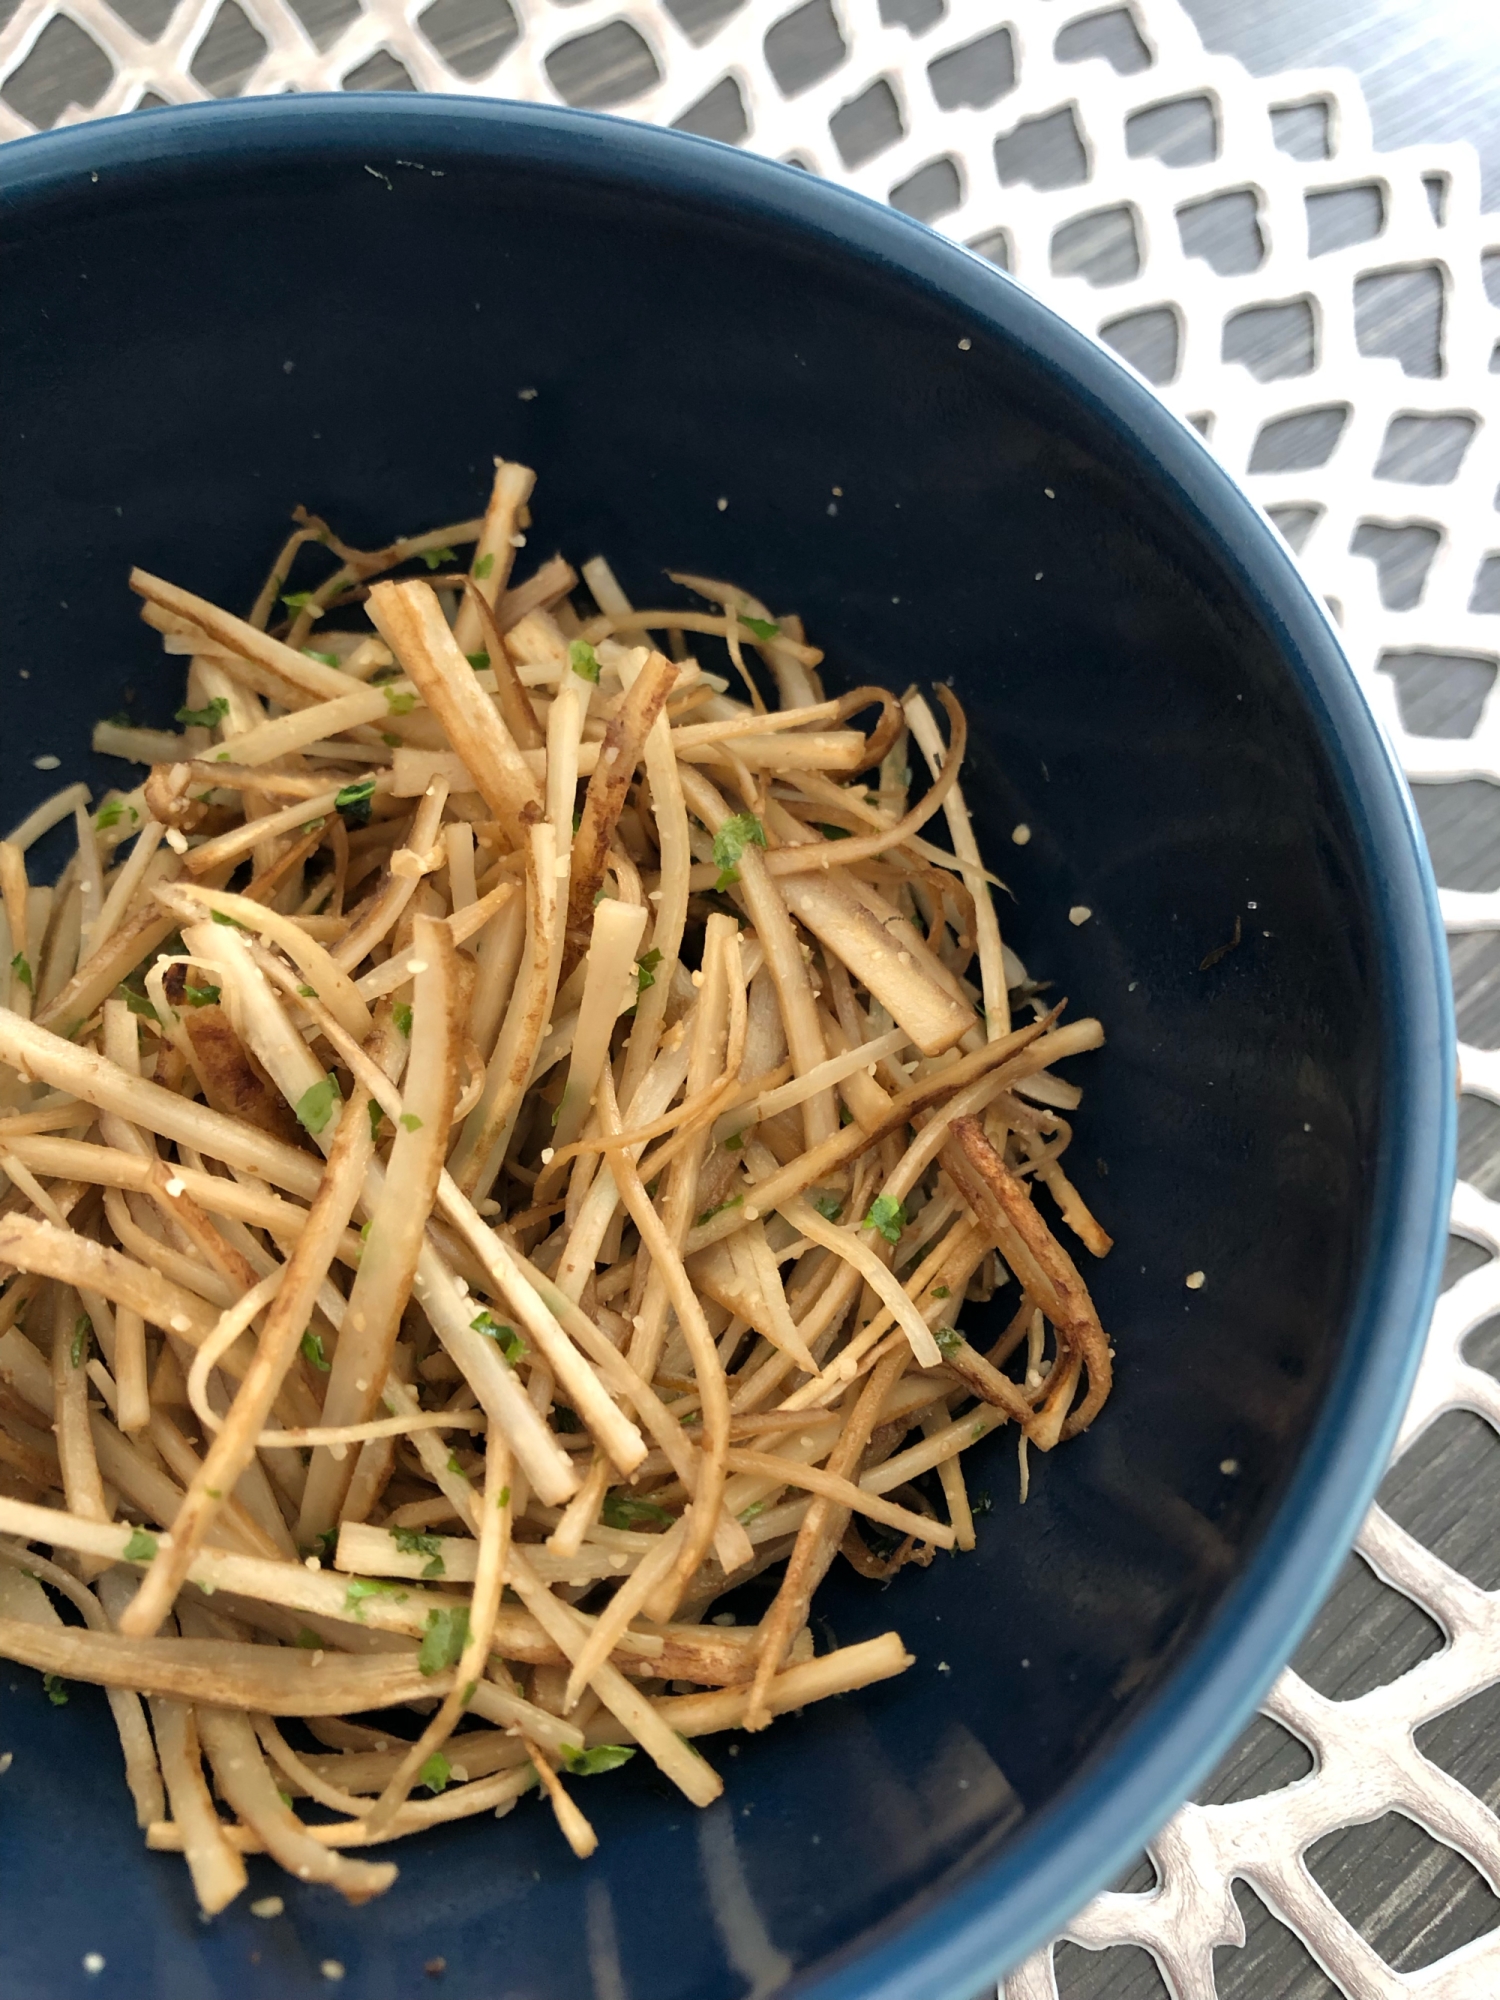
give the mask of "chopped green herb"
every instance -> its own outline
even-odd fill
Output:
[[[586,641],[574,639],[570,642],[568,650],[569,663],[572,671],[587,681],[598,684],[600,676],[599,662],[594,647]]]
[[[227,698],[214,696],[203,709],[194,710],[185,706],[177,710],[175,718],[181,724],[212,729],[218,725],[228,713],[229,705]]]
[[[375,793],[376,781],[373,776],[352,782],[338,791],[335,798],[336,809],[349,828],[362,828],[369,824],[371,816],[371,802]]]
[[[82,1365],[88,1349],[89,1338],[92,1331],[91,1321],[87,1315],[81,1315],[76,1321],[70,1345],[70,1357],[71,1365],[75,1370]]]
[[[498,1323],[488,1311],[481,1311],[470,1323],[471,1329],[496,1342],[508,1362],[514,1367],[524,1358],[528,1351],[526,1342],[511,1326]]]
[[[982,1491],[971,1500],[971,1512],[975,1515],[987,1515],[992,1511],[993,1503],[991,1493],[987,1489]]]
[[[482,672],[488,669],[490,665],[490,657],[487,651],[465,654],[467,662],[475,672]]]
[[[636,1753],[633,1746],[603,1744],[576,1751],[565,1749],[563,1753],[567,1769],[572,1776],[585,1777],[604,1773],[618,1768],[631,1760]]]
[[[392,1527],[388,1531],[398,1550],[408,1556],[421,1556],[428,1559],[421,1573],[425,1580],[445,1575],[445,1565],[438,1536],[398,1527]]]
[[[468,1638],[469,1616],[467,1606],[432,1609],[427,1615],[425,1632],[419,1648],[418,1667],[425,1677],[453,1669],[461,1657]]]
[[[296,1636],[295,1645],[299,1648],[307,1650],[322,1650],[323,1642],[319,1635],[304,1625],[299,1630]]]
[[[725,1149],[735,1153],[743,1149],[745,1131],[741,1130],[728,1136],[723,1142]]]
[[[381,1107],[375,1099],[370,1098],[367,1105],[372,1143],[378,1143],[379,1135],[379,1130],[384,1114]]]
[[[419,1782],[434,1794],[441,1793],[447,1786],[452,1776],[452,1767],[447,1757],[440,1751],[435,1751],[420,1767]]]
[[[963,1335],[956,1328],[946,1327],[936,1330],[935,1338],[938,1349],[945,1359],[950,1359],[966,1345]]]
[[[363,1578],[354,1578],[348,1584],[345,1595],[345,1610],[352,1612],[357,1620],[363,1622],[365,1614],[363,1608],[365,1600],[377,1596],[390,1596],[396,1602],[405,1601],[408,1593],[389,1582]]]
[[[148,1562],[154,1559],[159,1550],[156,1538],[136,1527],[132,1532],[123,1550],[123,1559],[132,1562]]]
[[[511,1503],[511,1490],[508,1484],[501,1488],[496,1500],[497,1508],[503,1508]]]
[[[852,837],[850,830],[830,823],[818,823],[819,830],[827,840],[844,840]]]
[[[315,594],[311,589],[283,594],[279,600],[295,614],[306,609],[312,604]]]
[[[642,994],[655,985],[655,974],[662,961],[662,953],[660,948],[653,947],[640,958],[636,965],[637,993]]]
[[[864,1226],[873,1230],[891,1244],[896,1244],[907,1221],[906,1211],[903,1204],[890,1195],[882,1194],[876,1197],[864,1219]]]
[[[445,1469],[451,1474],[467,1479],[467,1475],[459,1462],[455,1452],[450,1451]]]
[[[234,928],[241,931],[245,931],[247,927],[232,916],[214,908],[210,913],[212,922],[223,927]]]
[[[159,1017],[152,1003],[142,994],[127,986],[121,986],[120,991],[131,1014],[145,1018],[160,1026]]]
[[[300,1350],[304,1358],[316,1369],[321,1372],[329,1372],[331,1364],[325,1354],[322,1336],[308,1328],[301,1337]]]
[[[61,1677],[54,1673],[47,1673],[42,1676],[43,1687],[51,1704],[56,1707],[68,1704],[69,1696]]]
[[[300,996],[307,998],[312,998],[316,999],[318,996],[315,988],[307,984],[299,984],[296,990]]]
[[[751,632],[755,639],[763,643],[779,637],[781,629],[777,622],[753,617],[742,611],[738,615],[739,623]]]
[[[336,1528],[323,1531],[315,1537],[316,1549],[322,1559],[332,1560],[336,1547],[338,1532]]]
[[[184,997],[190,1006],[196,1008],[219,1003],[221,996],[221,987],[211,984],[199,986],[189,982],[184,985]]]
[[[400,1117],[399,1122],[404,1129],[409,1132],[415,1132],[423,1128],[423,1121],[416,1114],[404,1113]]]
[[[322,1133],[332,1118],[335,1106],[342,1103],[341,1094],[335,1077],[330,1071],[323,1080],[306,1091],[295,1106],[295,1112],[299,1122],[313,1136]]]
[[[398,735],[388,732],[381,732],[381,741],[389,748],[400,747],[402,740]]]
[[[342,663],[340,657],[337,653],[316,650],[308,646],[301,649],[304,655],[328,667],[335,669],[341,669]]]
[[[429,572],[437,570],[444,562],[455,562],[456,558],[453,550],[445,546],[434,550],[420,552],[423,560]]]
[[[399,1033],[409,1038],[412,1028],[412,1008],[409,1003],[399,1002],[393,1006],[392,1013],[393,1022]]]
[[[764,1512],[768,1503],[763,1499],[752,1503],[740,1512],[737,1517],[741,1525],[747,1525]]]
[[[741,1204],[744,1198],[742,1194],[737,1194],[700,1213],[696,1218],[697,1225],[702,1226],[720,1213]]]
[[[125,809],[124,802],[118,798],[107,802],[100,809],[95,818],[95,828],[101,831],[110,829],[117,825],[123,816]]]
[[[826,1220],[831,1222],[838,1220],[844,1205],[844,1197],[837,1193],[829,1191],[813,1197],[812,1207]]]
[[[388,711],[392,716],[402,716],[410,714],[414,710],[416,699],[415,691],[409,690],[398,690],[388,687],[385,690],[385,698]]]
[[[32,970],[24,951],[18,951],[11,959],[11,970],[14,977],[30,991],[34,991],[34,980]]]
[[[602,1503],[601,1518],[607,1526],[618,1529],[629,1529],[641,1522],[654,1522],[666,1525],[671,1524],[675,1518],[668,1510],[649,1500],[632,1498],[610,1491]]]
[[[737,865],[747,846],[767,847],[764,829],[758,818],[748,813],[739,813],[727,819],[713,838],[712,858],[721,871],[716,886],[716,890],[723,891],[738,881]]]
[[[471,574],[476,581],[486,581],[493,571],[495,557],[492,552],[488,552],[476,559],[472,566]]]
[[[932,1288],[930,1295],[933,1299],[943,1300],[951,1296],[951,1289],[946,1283]]]

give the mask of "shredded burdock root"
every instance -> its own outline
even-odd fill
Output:
[[[810,1603],[837,1554],[875,1578],[976,1540],[961,1454],[995,1428],[1015,1425],[1021,1463],[1087,1427],[1109,1394],[1112,1349],[1062,1231],[1100,1257],[1111,1243],[1062,1165],[1080,1092],[1054,1065],[1103,1041],[1097,1021],[1065,1021],[1005,946],[960,782],[966,722],[950,690],[824,694],[803,628],[727,582],[675,576],[700,608],[633,608],[602,557],[512,580],[535,475],[500,461],[485,516],[361,552],[304,512],[247,619],[137,570],[144,619],[188,665],[178,733],[101,721],[94,748],[150,767],[95,808],[77,783],[36,808],[0,850],[0,1657],[108,1690],[148,1844],[184,1855],[205,1913],[240,1894],[250,1851],[359,1902],[386,1889],[396,1867],[344,1853],[543,1793],[575,1855],[596,1845],[572,1783],[644,1754],[698,1806],[722,1788],[693,1741],[873,1683],[912,1664],[895,1632],[814,1658]],[[982,1352],[957,1331],[961,1303],[1015,1285],[1005,1332]],[[52,887],[30,880],[32,845],[71,819],[78,849]]]

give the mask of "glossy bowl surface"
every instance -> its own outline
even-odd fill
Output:
[[[243,607],[300,500],[364,543],[477,511],[495,451],[541,468],[533,554],[606,550],[637,602],[663,596],[665,567],[732,576],[804,616],[839,682],[952,679],[973,722],[972,797],[986,853],[1013,890],[1003,920],[1034,975],[1108,1024],[1108,1050],[1072,1066],[1086,1090],[1071,1161],[1118,1244],[1095,1281],[1120,1356],[1117,1394],[1093,1433],[1036,1468],[1024,1510],[1007,1438],[974,1453],[969,1480],[985,1511],[977,1555],[905,1573],[889,1591],[836,1575],[816,1604],[820,1643],[899,1628],[919,1662],[905,1677],[711,1752],[729,1780],[725,1800],[697,1815],[637,1764],[586,1788],[602,1851],[579,1867],[537,1809],[405,1844],[397,1889],[356,1913],[256,1862],[252,1894],[285,1896],[285,1916],[199,1923],[181,1862],[141,1851],[103,1699],[85,1688],[54,1710],[29,1672],[0,1671],[0,1989],[12,2000],[108,1992],[134,2000],[286,2000],[327,1990],[320,1963],[341,1962],[348,1996],[633,2000],[963,2000],[1111,1876],[1227,1746],[1329,1584],[1382,1466],[1434,1292],[1452,1169],[1454,1086],[1446,954],[1410,802],[1323,616],[1276,539],[1197,442],[1127,373],[976,257],[807,175],[691,139],[588,116],[464,99],[276,99],[143,114],[19,142],[0,155],[0,383],[5,817],[56,784],[40,755],[103,786],[121,771],[87,753],[89,722],[118,708],[165,723],[181,695],[124,586],[131,561]]]

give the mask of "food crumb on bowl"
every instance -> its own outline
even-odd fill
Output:
[[[1219,1471],[1225,1476],[1230,1477],[1237,1475],[1240,1470],[1240,1465],[1237,1459],[1231,1457],[1220,1461]]]
[[[83,1955],[82,1965],[85,1972],[91,1976],[99,1974],[105,1969],[106,1962],[102,1954],[91,1951]]]
[[[1080,926],[1089,921],[1093,913],[1090,906],[1080,904],[1070,907],[1068,914],[1069,920],[1075,927]]]
[[[50,753],[44,753],[33,758],[33,767],[41,771],[51,771],[59,768],[61,760],[57,755]]]
[[[342,1980],[345,1975],[345,1968],[342,1962],[332,1958],[321,1961],[320,1972],[326,1980],[337,1982]]]
[[[1199,1290],[1203,1288],[1206,1282],[1206,1275],[1201,1269],[1190,1272],[1184,1280],[1187,1289],[1192,1290]]]
[[[277,1895],[269,1895],[252,1902],[250,1906],[251,1914],[260,1919],[272,1919],[284,1913],[284,1899]]]
[[[1014,844],[1021,846],[1028,844],[1031,838],[1031,830],[1028,824],[1023,822],[1016,825],[1012,832],[1011,837]]]

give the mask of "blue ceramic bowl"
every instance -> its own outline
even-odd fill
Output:
[[[990,1495],[977,1553],[875,1588],[844,1572],[818,1598],[817,1632],[845,1643],[897,1625],[919,1662],[907,1676],[716,1751],[727,1799],[698,1816],[637,1765],[589,1788],[602,1851],[578,1866],[541,1810],[458,1827],[403,1848],[396,1890],[357,1914],[256,1864],[253,1893],[285,1895],[285,1916],[198,1922],[181,1862],[141,1852],[103,1702],[86,1689],[53,1710],[29,1673],[0,1676],[8,1770],[0,1794],[0,1989],[12,2000],[94,1993],[80,1957],[101,1952],[113,1996],[294,1996],[326,1991],[319,1962],[341,1960],[351,1996],[424,1993],[423,1962],[443,1957],[449,1998],[960,2000],[1043,1938],[1123,1863],[1227,1747],[1330,1583],[1382,1466],[1434,1293],[1453,1158],[1454,1079],[1445,952],[1411,804],[1324,618],[1277,541],[1197,442],[1131,376],[992,269],[907,220],[801,174],[692,139],[582,115],[443,98],[284,98],[140,115],[16,143],[0,160],[5,795],[13,817],[56,780],[32,769],[40,751],[104,784],[119,772],[87,755],[89,721],[120,706],[165,721],[179,695],[124,586],[131,561],[241,606],[298,500],[367,542],[472,510],[497,451],[541,468],[537,547],[607,551],[633,593],[658,599],[665,565],[734,577],[803,614],[844,682],[951,678],[969,709],[982,844],[1015,891],[1007,929],[1035,973],[1109,1025],[1109,1049],[1074,1067],[1088,1086],[1073,1158],[1118,1247],[1095,1281],[1119,1354],[1118,1391],[1093,1433],[1038,1466],[1023,1510],[1009,1441],[975,1454],[970,1485]]]

